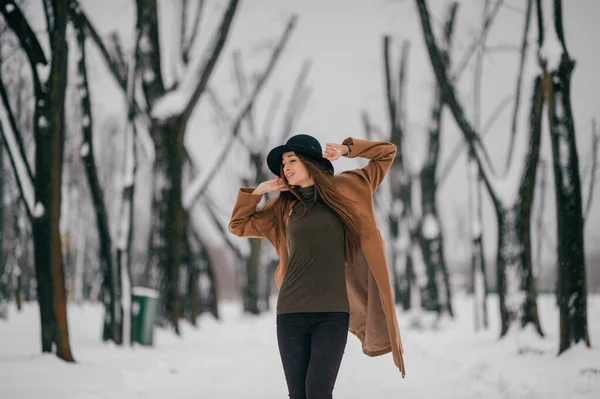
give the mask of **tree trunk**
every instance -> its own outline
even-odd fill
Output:
[[[5,229],[4,206],[4,195],[5,179],[4,154],[4,147],[3,142],[0,146],[0,265],[3,265],[6,263],[7,255],[7,251],[4,250],[4,232],[8,230]],[[0,266],[0,274],[2,270]]]
[[[482,212],[481,189],[482,184],[480,173],[472,152],[469,153],[468,172],[470,200],[469,204],[470,212],[470,235],[471,275],[474,297],[474,310],[475,332],[482,328],[487,329],[488,325],[487,297],[488,293],[487,276],[485,265],[485,254],[483,246],[483,223]]]
[[[78,70],[79,79],[78,83],[82,112],[82,127],[83,139],[80,153],[82,157],[90,190],[96,218],[99,242],[99,252],[100,268],[103,272],[102,292],[101,296],[105,309],[103,332],[102,337],[104,341],[111,340],[117,344],[121,343],[120,325],[118,316],[119,308],[117,301],[115,284],[118,280],[112,257],[112,243],[106,206],[103,191],[98,176],[94,154],[93,123],[87,73],[85,45],[85,33],[83,21],[75,16],[74,21],[76,26],[79,49]]]
[[[537,5],[539,28],[539,63],[544,75],[544,83],[548,113],[548,122],[552,146],[557,220],[558,274],[557,299],[560,312],[560,331],[559,354],[581,341],[587,346],[591,346],[587,325],[587,298],[584,241],[584,222],[579,164],[571,102],[571,78],[575,63],[567,50],[563,27],[561,0],[545,1],[538,0]]]
[[[544,335],[542,330],[537,311],[535,290],[533,289],[533,280],[530,253],[531,243],[529,234],[524,231],[529,229],[529,219],[524,217],[524,212],[518,205],[510,209],[496,209],[499,227],[498,237],[497,270],[498,294],[500,299],[501,321],[501,336],[506,335],[513,322],[520,319],[521,327],[531,322],[540,335]]]
[[[160,291],[163,295],[162,306],[162,312],[163,320],[170,324],[179,335],[179,319],[181,315],[181,300],[179,292],[179,273],[184,246],[188,221],[187,216],[182,204],[182,175],[184,156],[183,134],[186,126],[181,126],[177,118],[172,118],[161,124],[154,120],[152,130],[156,145],[156,156],[154,168],[155,172],[154,177],[156,184],[153,201],[153,216],[154,222],[151,233],[152,241],[151,251],[154,255],[148,268],[158,270],[160,282]]]
[[[244,311],[256,315],[260,314],[260,309],[258,305],[259,301],[258,285],[261,255],[261,239],[254,238],[250,239],[250,246],[251,250],[250,255],[246,262],[246,283],[244,293]]]
[[[52,349],[52,343],[56,344],[57,356],[69,362],[73,362],[69,341],[66,305],[66,297],[59,230],[64,132],[64,104],[67,81],[67,61],[68,49],[66,40],[67,4],[66,0],[57,0],[53,13],[55,30],[51,33],[52,53],[52,63],[47,87],[43,87],[41,95],[36,98],[35,127],[36,139],[36,169],[35,190],[36,204],[33,215],[37,217],[33,224],[38,293],[42,325],[42,350],[49,353]]]

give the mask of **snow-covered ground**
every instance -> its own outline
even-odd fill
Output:
[[[54,355],[40,355],[38,311],[35,305],[27,305],[21,314],[11,307],[8,322],[0,320],[0,397],[8,399],[41,398],[45,399],[148,398],[272,399],[287,398],[287,393],[276,344],[274,313],[268,313],[258,317],[243,316],[237,303],[224,303],[222,307],[223,320],[218,322],[209,317],[202,318],[198,330],[184,323],[182,339],[162,330],[156,331],[154,348],[119,348],[100,342],[102,313],[100,306],[69,306],[69,318],[72,347],[78,364],[65,364]],[[492,326],[488,332],[473,333],[471,298],[459,295],[455,301],[457,316],[455,321],[444,320],[437,331],[410,329],[408,315],[400,314],[408,376],[403,380],[394,366],[390,355],[370,359],[361,353],[358,339],[350,336],[334,395],[337,399],[388,398],[530,398],[600,398],[600,349],[577,347],[558,357],[558,315],[551,296],[540,297],[539,307],[546,338],[540,339],[529,330],[514,334],[499,342],[496,298],[490,300]],[[600,295],[589,300],[590,333],[593,346],[600,342]]]

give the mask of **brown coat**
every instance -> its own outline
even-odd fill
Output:
[[[394,361],[404,377],[405,373],[403,358],[403,351],[384,246],[374,215],[373,194],[383,180],[395,157],[397,147],[392,143],[361,140],[349,137],[342,144],[350,144],[351,152],[347,158],[361,157],[371,160],[364,168],[346,171],[335,176],[337,188],[342,194],[358,203],[358,211],[361,222],[361,249],[353,262],[346,265],[346,278],[350,308],[350,322],[349,331],[358,337],[362,343],[363,352],[369,356],[377,356],[392,352]],[[265,219],[253,215],[262,198],[260,195],[252,195],[253,188],[240,188],[229,226],[229,231],[238,237],[258,237],[268,239],[277,251],[280,261],[275,273],[276,285],[280,287],[286,272],[288,264],[287,238],[283,237],[279,239],[280,247],[276,246],[275,231]]]

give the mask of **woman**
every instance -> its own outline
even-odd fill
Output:
[[[383,243],[375,219],[373,207],[373,194],[384,178],[395,157],[396,149],[394,144],[347,138],[342,144],[328,143],[324,154],[317,139],[308,135],[296,135],[282,145],[271,150],[267,157],[268,168],[278,177],[260,184],[255,188],[240,188],[228,230],[237,236],[267,238],[276,249],[280,259],[274,278],[279,289],[277,304],[277,331],[278,343],[290,398],[331,398],[347,339],[348,330],[361,340],[364,353],[370,357],[392,352],[394,361],[404,377],[403,353]],[[335,175],[332,163],[341,156],[367,158],[370,162],[364,167]],[[261,209],[256,209],[265,193],[280,192],[279,196],[267,202]]]

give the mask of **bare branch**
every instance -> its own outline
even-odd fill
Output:
[[[269,61],[265,69],[260,75],[253,90],[246,101],[242,105],[240,110],[232,121],[231,126],[231,135],[230,139],[217,155],[211,169],[203,176],[200,176],[191,183],[189,188],[184,195],[183,202],[184,208],[189,209],[195,200],[204,194],[219,168],[225,160],[230,151],[230,145],[239,133],[241,122],[249,111],[275,66],[282,52],[297,21],[297,16],[293,15],[290,19],[282,36],[279,42],[275,48]]]
[[[26,161],[19,154],[12,130],[8,131],[4,131],[3,122],[7,118],[1,118],[2,114],[0,117],[0,135],[7,151],[11,165],[14,171],[15,179],[28,215],[29,219],[33,221],[33,214],[35,199],[33,182],[28,177],[26,171]],[[0,107],[0,112],[4,113],[4,107]],[[12,128],[7,123],[7,130]]]
[[[537,228],[538,232],[537,255],[537,259],[538,269],[541,265],[541,261],[542,247],[544,235],[543,231],[544,223],[545,204],[547,185],[546,186],[547,174],[547,164],[544,159],[540,159],[539,163],[540,171],[540,196],[539,206],[536,223]]]
[[[402,45],[399,63],[400,66],[396,97],[396,122],[403,132],[406,125],[406,122],[404,105],[406,102],[405,94],[406,77],[408,66],[410,43],[407,39],[402,44]]]
[[[121,88],[125,91],[127,90],[126,76],[121,74],[121,70],[118,61],[114,60],[100,36],[95,28],[87,17],[87,16],[77,1],[75,0],[70,3],[74,5],[68,9],[72,19],[75,15],[75,7],[80,10],[82,20],[89,35],[98,48],[111,73]]]
[[[291,94],[289,98],[284,116],[282,127],[278,140],[276,142],[281,143],[289,137],[295,126],[295,125],[299,118],[299,113],[302,113],[307,102],[310,95],[310,90],[305,90],[306,80],[312,65],[312,60],[307,57],[304,62],[294,84]]]
[[[179,0],[180,12],[179,29],[180,27],[179,34],[179,40],[178,44],[180,48],[181,52],[181,59],[184,64],[188,64],[186,63],[184,54],[186,42],[186,28],[187,12],[189,4],[188,5],[188,0]]]
[[[112,55],[111,59],[113,59],[117,66],[119,70],[120,76],[127,76],[128,67],[125,59],[121,44],[120,38],[117,32],[114,32],[109,35],[110,42],[112,47]]]
[[[55,28],[54,25],[54,15],[52,15],[53,8],[52,4],[52,0],[43,0],[44,12],[45,17],[46,21],[47,30],[49,34],[49,37],[52,37]]]
[[[137,26],[140,31],[140,43],[138,56],[137,67],[142,77],[142,85],[145,95],[147,103],[151,109],[156,101],[165,94],[165,87],[163,81],[161,62],[161,50],[159,38],[158,18],[157,9],[157,0],[136,0],[137,10]]]
[[[233,61],[234,73],[236,80],[238,88],[238,94],[240,102],[247,97],[248,91],[248,82],[242,63],[241,53],[238,51],[233,51]],[[246,124],[251,137],[256,137],[256,132],[252,107],[245,118]]]
[[[531,18],[527,17],[525,20],[524,29],[522,39],[520,57],[518,72],[517,85],[515,93],[515,99],[511,129],[511,134],[509,144],[507,161],[506,166],[510,165],[512,161],[515,138],[518,128],[517,124],[519,119],[519,112],[522,111],[520,106],[523,81],[523,73],[529,45],[528,40],[529,37],[528,32]],[[528,16],[531,14],[532,2],[531,0],[527,2],[527,8],[526,15]],[[526,100],[530,100],[528,97]]]
[[[225,135],[229,133],[223,126],[229,127],[232,120],[233,119],[224,106],[218,95],[210,86],[207,90],[207,94],[209,101],[217,115],[219,119],[219,125],[222,129],[221,134]],[[247,148],[251,148],[249,143],[240,135],[236,136],[240,142]]]
[[[461,139],[455,146],[443,167],[441,168],[441,172],[436,181],[436,186],[443,184],[463,151],[465,151],[469,148],[469,144]],[[496,107],[482,128],[482,138],[486,138],[491,129],[502,113],[512,101],[512,96],[508,94]]]
[[[36,95],[37,97],[42,89],[42,84],[40,80],[40,72],[39,67],[48,67],[49,63],[37,38],[27,20],[18,6],[13,0],[5,0],[3,5],[0,10],[4,16],[5,20],[9,26],[14,32],[19,40],[21,46],[27,55],[31,67]]]
[[[205,90],[212,72],[223,49],[239,2],[239,0],[230,0],[226,11],[223,16],[216,35],[211,45],[208,46],[208,56],[205,61],[203,66],[200,70],[200,78],[196,87],[182,115],[182,122],[184,126],[191,115],[198,101]]]
[[[429,18],[429,14],[425,0],[415,0],[418,8],[426,44],[434,71],[439,85],[442,91],[445,102],[451,110],[458,125],[476,156],[477,162],[483,178],[492,196],[496,195],[492,184],[493,174],[491,163],[479,136],[465,117],[465,113],[456,96],[454,87],[448,78],[444,62],[434,36]]]
[[[385,78],[386,94],[388,110],[388,115],[391,128],[391,136],[390,141],[400,148],[402,137],[402,132],[397,124],[396,109],[397,111],[396,100],[393,89],[394,84],[391,71],[390,50],[390,45],[391,39],[388,35],[384,36],[383,45],[384,64]],[[402,164],[401,151],[398,152],[400,164]]]
[[[465,70],[471,58],[477,49],[478,47],[482,46],[484,41],[491,26],[500,9],[503,4],[504,0],[497,0],[493,8],[490,12],[487,17],[484,21],[481,32],[473,41],[467,49],[458,63],[456,68],[451,78],[455,81],[459,79],[462,74]]]
[[[598,149],[600,140],[600,136],[596,129],[596,121],[594,118],[592,121],[592,159],[591,164],[590,185],[589,185],[587,202],[584,207],[584,224],[588,219],[591,208],[596,181],[598,165]]]
[[[281,100],[282,94],[281,90],[277,90],[274,94],[269,105],[265,119],[263,125],[262,132],[262,137],[269,138],[271,135],[271,131],[274,120],[277,112],[277,108]]]
[[[198,0],[197,7],[195,17],[192,27],[192,31],[188,39],[184,43],[182,54],[183,61],[186,66],[189,62],[189,54],[195,42],[198,35],[201,20],[203,13],[205,2],[205,0]]]
[[[521,48],[517,46],[513,45],[509,45],[508,44],[504,45],[500,45],[486,46],[483,50],[485,54],[489,54],[501,52],[519,52]]]
[[[207,210],[210,217],[214,223],[226,244],[235,254],[240,260],[245,260],[245,257],[242,252],[232,241],[229,235],[228,230],[223,224],[216,214],[214,209],[215,205],[213,200],[207,197],[205,202],[206,206],[205,209]]]
[[[1,78],[1,62],[0,65],[0,97],[4,106],[5,116],[2,120],[3,123],[7,123],[12,131],[17,148],[13,148],[12,150],[18,149],[20,156],[23,160],[25,169],[28,177],[31,181],[34,181],[34,177],[32,171],[32,169],[28,163],[22,136],[19,130],[14,114],[11,109],[7,91]]]

